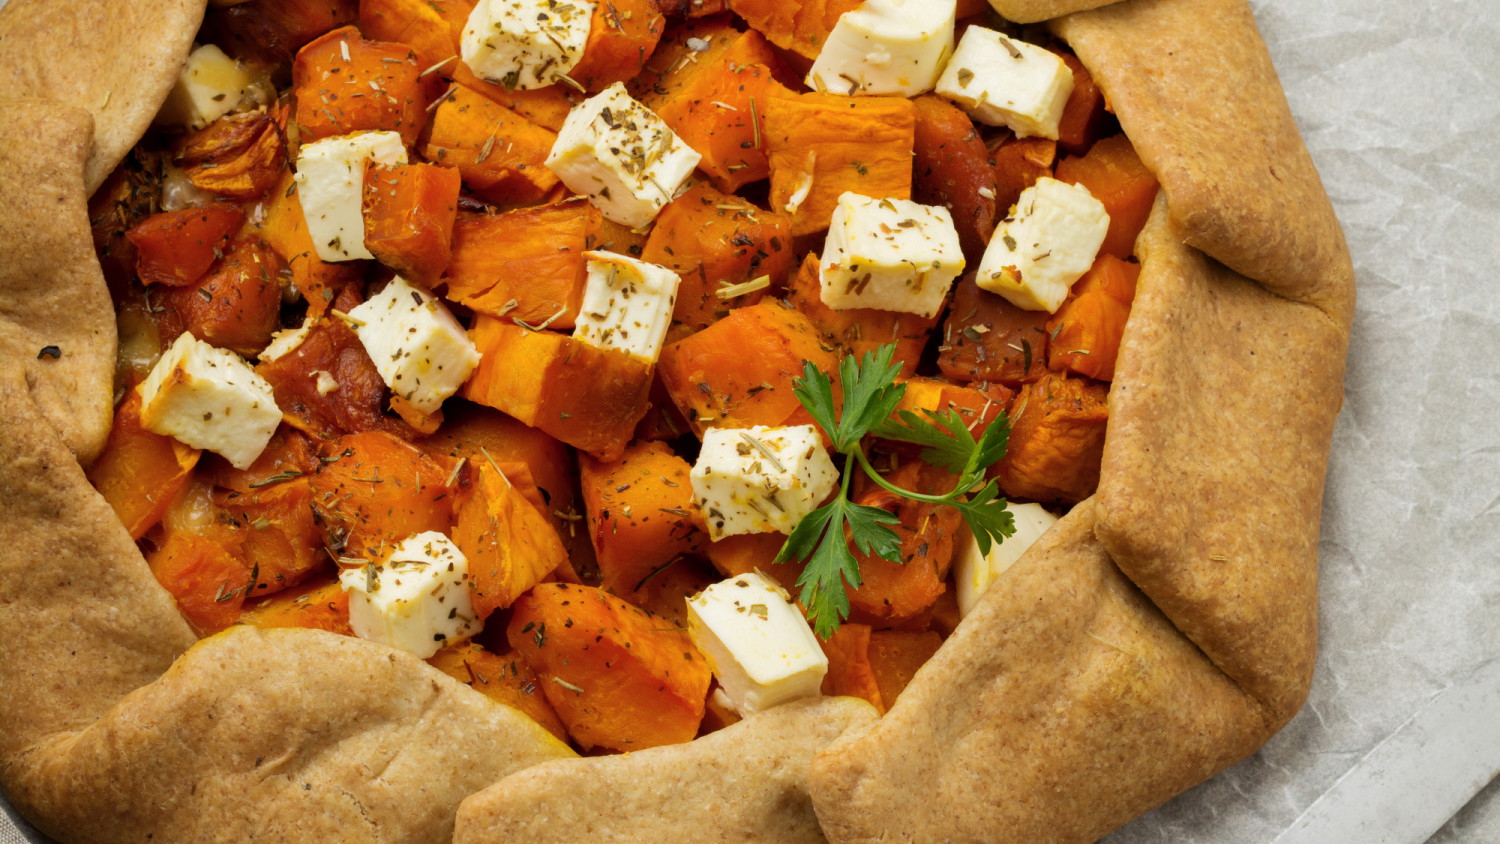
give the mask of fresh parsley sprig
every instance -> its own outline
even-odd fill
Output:
[[[850,614],[849,590],[863,583],[854,550],[900,563],[900,539],[890,526],[900,522],[890,511],[851,502],[849,494],[856,464],[874,483],[897,495],[918,501],[954,507],[962,514],[983,553],[1015,532],[1013,519],[995,481],[984,481],[985,471],[1005,454],[1010,427],[1005,413],[991,423],[977,441],[956,411],[895,412],[906,386],[896,381],[901,366],[894,362],[895,345],[883,345],[860,360],[849,354],[841,361],[842,408],[837,408],[831,378],[811,363],[806,363],[803,376],[793,381],[795,395],[845,460],[838,495],[828,504],[810,513],[798,523],[776,557],[776,563],[802,559],[807,564],[798,582],[800,598],[819,637],[828,638]],[[959,475],[955,488],[942,495],[919,493],[890,483],[872,465],[861,443],[866,435],[921,445],[920,459]]]

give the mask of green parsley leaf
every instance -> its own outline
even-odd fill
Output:
[[[982,555],[987,555],[993,544],[997,544],[1014,535],[1016,529],[1013,514],[1009,511],[1006,500],[999,497],[999,486],[992,480],[968,499],[953,502],[952,506],[959,510],[969,527]]]

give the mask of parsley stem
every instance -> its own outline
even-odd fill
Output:
[[[911,491],[891,483],[883,478],[869,461],[862,447],[856,444],[849,454],[854,456],[867,476],[884,489],[894,494],[922,502],[942,505],[951,503],[966,490],[957,488],[944,495],[932,495]],[[850,473],[846,471],[845,476],[846,496],[847,494],[847,478]]]

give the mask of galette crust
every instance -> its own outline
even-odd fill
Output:
[[[314,631],[235,628],[198,644],[81,468],[99,451],[108,427],[115,344],[107,294],[89,240],[84,199],[143,132],[187,52],[203,2],[105,4],[14,0],[0,13],[0,76],[11,94],[62,96],[70,103],[0,100],[0,251],[0,327],[0,534],[9,544],[0,573],[0,787],[37,826],[63,841],[303,840],[440,841],[481,841],[587,840],[589,829],[660,839],[737,840],[756,822],[783,840],[1088,841],[1250,754],[1296,711],[1307,691],[1316,635],[1316,549],[1320,497],[1353,305],[1353,280],[1344,243],[1243,0],[1014,0],[991,0],[1012,20],[1051,22],[1090,68],[1164,193],[1138,246],[1144,270],[1114,384],[1101,485],[993,588],[881,721],[847,698],[797,704],[681,747],[580,761],[531,722],[410,657],[370,643]],[[754,779],[734,801],[727,763],[748,750],[775,776]],[[557,838],[537,814],[556,809],[571,837]],[[94,60],[59,70],[59,46]],[[594,820],[576,809],[638,807]],[[34,357],[48,343],[65,349],[60,361]]]

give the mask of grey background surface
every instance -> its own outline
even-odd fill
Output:
[[[1348,234],[1360,285],[1344,410],[1336,431],[1321,547],[1321,651],[1312,694],[1304,711],[1257,755],[1110,836],[1109,844],[1269,842],[1362,756],[1450,683],[1500,651],[1500,283],[1500,0],[1251,0],[1300,125]],[[1493,784],[1432,838],[1440,843],[1500,841],[1500,785]],[[0,844],[14,840],[0,814]]]

